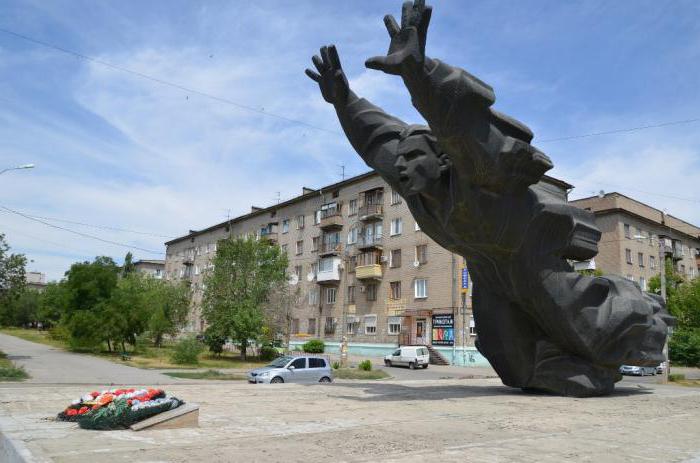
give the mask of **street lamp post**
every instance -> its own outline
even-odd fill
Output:
[[[2,174],[8,171],[17,170],[31,169],[35,167],[35,165],[30,163],[31,164],[26,164],[14,167],[6,168],[2,170],[0,170],[0,174]]]

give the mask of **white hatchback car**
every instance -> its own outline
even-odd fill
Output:
[[[424,346],[402,346],[391,354],[385,356],[384,361],[386,366],[402,365],[407,366],[412,369],[419,367],[428,368],[429,362],[429,350]]]

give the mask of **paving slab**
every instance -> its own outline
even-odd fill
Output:
[[[450,380],[347,382],[325,385],[253,385],[237,382],[168,386],[166,391],[200,406],[200,428],[108,432],[81,430],[74,424],[51,421],[52,417],[72,399],[87,391],[85,387],[63,385],[27,387],[6,385],[0,389],[0,433],[31,453],[37,462],[227,462],[402,461],[557,462],[566,461],[691,461],[700,459],[700,389],[669,385],[625,383],[611,397],[580,399],[526,394],[503,386],[495,379]]]

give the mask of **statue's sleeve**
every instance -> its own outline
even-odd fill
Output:
[[[492,87],[463,69],[449,65],[436,59],[427,59],[422,68],[410,70],[402,75],[404,82],[412,97],[412,103],[428,122],[433,132],[438,138],[459,137],[469,134],[480,125],[474,122],[480,120],[486,123],[493,123],[504,134],[530,143],[533,135],[528,127],[514,119],[490,109],[495,101],[495,94]]]
[[[393,187],[399,191],[401,190],[398,171],[395,165],[397,154],[400,148],[412,135],[411,126],[397,118],[386,113],[381,109],[363,98],[352,97],[347,104],[336,108],[340,122],[352,146],[368,165],[374,169]],[[426,126],[425,130],[429,131]]]

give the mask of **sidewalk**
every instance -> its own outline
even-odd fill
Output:
[[[86,387],[62,386],[27,388],[20,386],[0,388],[0,456],[10,463],[2,437],[9,438],[17,450],[30,452],[36,463],[187,462],[274,461],[297,462],[322,461],[439,462],[478,462],[645,461],[693,461],[700,458],[700,389],[675,386],[622,386],[609,398],[576,399],[528,394],[501,386],[498,379],[480,380],[398,381],[357,382],[327,385],[251,385],[235,381],[224,384],[172,385],[165,390],[187,401],[200,403],[200,428],[105,432],[80,430],[76,425],[51,420],[70,400],[85,392]]]

